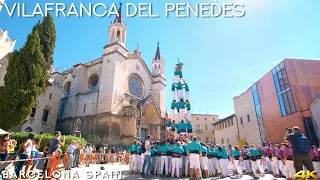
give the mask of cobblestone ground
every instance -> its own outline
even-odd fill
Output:
[[[57,179],[64,180],[74,180],[76,179],[81,180],[96,179],[100,180],[105,179],[120,179],[131,180],[148,179],[153,180],[172,179],[174,180],[179,179],[184,180],[188,180],[188,178],[180,178],[162,177],[157,175],[153,175],[145,178],[142,178],[140,174],[133,174],[129,172],[129,170],[128,165],[118,164],[93,164],[89,166],[91,167],[85,167],[73,168],[68,171],[63,170],[65,169],[60,169],[60,173],[57,173]],[[268,174],[264,175],[266,176],[259,178],[262,179],[276,179],[272,175]],[[243,175],[240,179],[248,180],[251,179],[255,179],[251,176],[247,175]],[[229,177],[227,178],[223,178],[226,179],[239,179],[239,177]],[[211,177],[207,179],[220,179],[217,177]],[[9,168],[8,170],[13,172],[13,168]],[[277,178],[277,179],[281,179],[282,178]]]

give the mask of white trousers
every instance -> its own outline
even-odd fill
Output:
[[[133,169],[131,170],[136,171],[138,171],[139,164],[139,160],[140,160],[138,156],[139,155],[133,154]]]
[[[280,160],[278,160],[278,167],[280,172],[284,175],[284,169],[283,171],[284,167],[283,162]]]
[[[144,154],[141,154],[140,157],[140,172],[142,172],[142,169],[144,161]]]
[[[205,156],[203,156],[201,162],[201,169],[206,170],[208,170],[208,158]]]
[[[221,172],[218,160],[215,156],[213,159],[212,157],[213,169],[214,169],[214,173],[218,173]]]
[[[273,172],[272,164],[269,158],[270,157],[265,157],[265,166],[268,170],[269,171]]]
[[[256,160],[260,173],[264,173],[264,168],[265,170],[264,166],[264,162],[263,164],[262,159],[258,159]]]
[[[174,120],[175,109],[171,109],[171,120]]]
[[[215,174],[215,170],[213,166],[213,158],[209,158],[211,159],[208,159],[208,170],[209,176],[213,176]]]
[[[228,159],[219,159],[218,162],[219,160],[219,165],[221,172],[222,175],[225,176],[230,176],[230,170],[228,168]]]
[[[191,120],[191,110],[187,110],[187,117],[190,122]]]
[[[165,168],[165,175],[168,175],[168,156],[161,156],[161,166],[160,173],[161,175],[164,169],[162,168]]]
[[[286,177],[287,178],[294,178],[295,172],[296,174],[295,170],[294,165],[292,160],[288,160],[285,162],[284,169],[283,167],[284,174]]]
[[[180,117],[180,122],[184,117],[185,113],[185,109],[181,108],[180,107],[179,113]]]
[[[129,161],[130,159],[129,166],[129,170],[132,171],[134,166],[134,165],[133,161],[134,163],[133,159],[133,155],[131,155]]]
[[[275,157],[273,157],[272,160],[271,165],[272,163],[272,170],[273,174],[278,174],[279,176],[280,172],[278,163],[278,159]]]
[[[243,162],[244,166],[244,170],[245,169],[247,173],[251,173],[252,172],[251,163],[250,165],[250,160],[244,160]]]
[[[188,175],[189,173],[189,161],[190,161],[186,156],[185,161],[185,165],[184,163],[185,167],[185,175]]]
[[[318,173],[318,175],[319,173],[318,178],[320,174],[319,174],[320,172],[320,162],[311,162],[313,163],[314,171],[315,169]]]
[[[178,91],[178,98],[180,102],[180,99],[184,98],[183,97],[183,93],[181,89],[179,90]]]
[[[189,100],[189,91],[187,91],[185,92],[186,96],[185,94],[186,97],[186,100],[190,101]]]
[[[251,161],[253,160],[250,161],[251,163],[252,170],[255,176],[257,176],[257,170],[259,170],[259,169],[258,165],[256,161]]]
[[[240,175],[242,172],[242,162],[241,162],[238,160],[234,160],[235,171],[236,170]]]
[[[172,164],[171,162],[172,166],[171,175],[173,178],[175,173],[177,178],[178,176],[179,178],[179,172],[181,161],[181,159],[179,158],[172,158]]]
[[[172,101],[176,100],[175,99],[175,93],[176,95],[175,91],[172,91]]]
[[[161,171],[161,156],[156,156],[156,161],[155,170],[154,174],[160,174],[158,175],[162,174]]]
[[[156,165],[156,156],[152,156],[152,164],[151,162],[152,165],[151,170],[153,171]]]
[[[172,167],[172,156],[168,156],[168,171],[170,174]]]

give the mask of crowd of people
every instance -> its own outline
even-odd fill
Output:
[[[284,177],[288,179],[294,179],[294,175],[301,170],[307,170],[311,172],[315,170],[320,171],[320,150],[315,146],[311,146],[309,140],[303,135],[298,127],[293,127],[292,132],[288,132],[284,138],[285,143],[277,144],[269,143],[265,143],[260,146],[252,144],[242,147],[236,146],[214,144],[199,142],[195,136],[190,139],[186,138],[185,140],[173,139],[169,138],[160,142],[158,141],[150,142],[150,135],[143,143],[139,137],[134,141],[128,150],[131,155],[129,168],[132,173],[139,173],[143,176],[154,175],[173,177],[189,177],[193,179],[194,175],[197,179],[215,177],[223,178],[233,176],[241,176],[244,174],[250,174],[257,178],[262,177],[267,173],[273,174],[274,177]]]

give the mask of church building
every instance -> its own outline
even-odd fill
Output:
[[[126,146],[130,144],[136,136],[141,137],[143,140],[149,133],[154,140],[159,140],[166,137],[166,80],[164,76],[165,63],[160,54],[159,42],[157,47],[155,56],[152,61],[152,70],[149,69],[146,63],[143,59],[138,45],[137,49],[130,53],[126,46],[126,39],[128,30],[124,24],[120,5],[119,14],[109,28],[109,43],[103,47],[103,56],[84,64],[80,63],[63,72],[53,72],[51,76],[53,80],[51,84],[39,98],[37,107],[35,107],[33,115],[34,119],[21,126],[22,131],[28,128],[29,131],[41,131],[45,132],[58,130],[65,134],[79,135],[96,144],[101,143],[119,146],[122,145]]]

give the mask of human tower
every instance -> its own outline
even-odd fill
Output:
[[[184,64],[178,60],[178,62],[175,66],[173,83],[172,84],[172,97],[171,112],[171,116],[168,120],[168,124],[167,128],[168,134],[168,138],[174,138],[174,133],[176,129],[179,136],[179,140],[183,140],[187,137],[189,137],[189,140],[192,135],[191,112],[191,107],[189,97],[189,87],[185,80],[184,80],[182,71],[183,67]],[[177,114],[177,116],[174,115]]]

